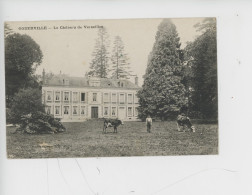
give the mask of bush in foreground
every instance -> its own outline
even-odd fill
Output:
[[[65,128],[60,121],[60,120],[55,118],[51,115],[38,111],[31,114],[24,115],[21,117],[20,126],[17,130],[18,131],[25,133],[33,134],[52,133],[56,133],[63,132],[66,130]]]
[[[8,117],[7,115],[7,121],[13,124],[21,124],[21,120],[22,116],[29,115],[27,114],[38,112],[44,112],[44,106],[42,103],[42,93],[40,89],[26,88],[28,89],[22,89],[18,91],[19,92],[15,94],[11,103],[11,106],[9,112],[10,112]]]

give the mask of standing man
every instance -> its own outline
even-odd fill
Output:
[[[147,131],[149,134],[151,132],[152,120],[152,119],[149,114],[146,119]]]

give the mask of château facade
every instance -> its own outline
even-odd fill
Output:
[[[94,118],[117,118],[125,121],[130,120],[134,121],[138,119],[138,113],[137,109],[139,105],[138,103],[137,92],[140,88],[138,85],[138,80],[137,76],[134,83],[128,80],[114,79],[91,77],[72,77],[62,74],[54,76],[50,79],[45,80],[45,74],[43,71],[42,101],[47,106],[45,107],[46,113],[54,115],[55,118],[60,118],[64,121],[83,121]]]

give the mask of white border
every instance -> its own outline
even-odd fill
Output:
[[[139,194],[211,194],[220,195],[227,194],[231,195],[242,194],[252,194],[251,182],[252,178],[252,143],[251,138],[252,132],[250,123],[252,115],[251,76],[252,62],[251,58],[252,28],[251,2],[246,0],[240,1],[227,1],[221,0],[217,1],[183,0],[174,1],[170,0],[164,1],[160,0],[152,1],[148,0],[142,1],[123,0],[113,1],[82,1],[78,0],[68,1],[54,1],[2,0],[0,4],[1,23],[0,68],[0,83],[1,89],[0,98],[1,102],[0,127],[0,158],[0,194],[6,195],[19,194],[33,195],[56,194]],[[220,143],[219,150],[220,154],[216,156],[189,156],[110,158],[67,159],[11,160],[6,160],[5,119],[4,84],[3,21],[61,20],[84,19],[129,18],[163,18],[166,17],[217,17],[218,47],[219,125],[219,135]]]

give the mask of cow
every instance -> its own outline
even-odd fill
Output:
[[[180,129],[181,125],[183,128],[183,131],[185,126],[189,129],[191,130],[189,131],[195,132],[195,128],[192,124],[189,117],[188,117],[183,114],[179,115],[178,114],[177,121],[177,125],[178,131],[182,131]]]
[[[117,133],[117,128],[119,125],[123,125],[123,121],[118,119],[105,119],[104,122],[103,129],[103,133],[106,133],[106,129],[109,127],[114,127],[114,133]]]

